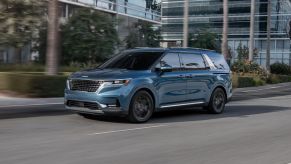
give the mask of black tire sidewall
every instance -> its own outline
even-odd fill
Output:
[[[132,98],[131,101],[129,109],[129,113],[128,118],[130,122],[139,123],[147,122],[151,117],[154,111],[154,104],[153,97],[146,91],[142,90],[137,92],[136,92]],[[150,112],[146,118],[141,120],[136,117],[134,111],[133,106],[136,99],[136,98],[140,96],[141,95],[145,95],[149,98],[151,102],[151,107],[153,107],[149,109],[149,113]]]
[[[224,90],[220,88],[216,88],[213,92],[211,96],[211,98],[208,106],[208,110],[210,113],[217,114],[223,113],[223,112],[225,108],[226,100],[226,96],[224,91],[222,91]],[[224,98],[224,100],[222,110],[218,111],[217,110],[215,106],[214,105],[214,98],[218,93],[222,93]]]

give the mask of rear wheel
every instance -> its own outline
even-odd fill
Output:
[[[148,121],[152,115],[154,110],[154,104],[152,96],[147,92],[145,91],[138,91],[133,97],[131,101],[128,118],[130,122],[140,123]]]
[[[210,101],[207,107],[205,107],[208,112],[214,114],[219,114],[223,112],[225,107],[226,101],[226,96],[223,90],[224,89],[218,88],[216,88],[212,94],[210,100]]]

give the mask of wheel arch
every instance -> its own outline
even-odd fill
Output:
[[[156,109],[156,101],[157,103],[156,97],[151,89],[144,87],[142,88],[140,88],[135,91],[133,95],[140,91],[144,91],[148,92],[151,96],[153,100],[154,106],[155,107],[154,110]]]
[[[207,104],[208,104],[214,91],[218,88],[221,88],[223,91],[225,95],[226,100],[228,95],[227,94],[226,88],[222,85],[224,84],[218,84],[214,86],[209,95],[207,100]]]

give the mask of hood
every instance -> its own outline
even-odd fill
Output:
[[[100,69],[96,68],[98,69],[93,69],[85,70],[74,73],[70,76],[70,78],[74,78],[89,79],[98,79],[102,80],[111,79],[119,79],[136,78],[142,76],[146,74],[148,74],[151,72],[148,70],[144,70],[140,71],[121,69]]]

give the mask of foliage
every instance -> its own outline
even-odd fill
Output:
[[[248,58],[249,52],[249,48],[248,47],[244,45],[243,47],[242,44],[243,43],[240,43],[237,49],[238,56],[238,60],[240,61],[249,59]]]
[[[20,64],[1,64],[0,67],[0,72],[44,72],[45,70],[45,66],[42,64],[28,64],[24,65]],[[84,68],[88,68],[87,66],[73,65],[69,66],[61,66],[60,68],[60,72],[74,72]]]
[[[238,73],[243,73],[241,74],[247,73],[251,73],[260,75],[264,75],[265,74],[265,70],[258,64],[253,62],[245,61],[237,61],[233,63],[231,67],[232,71]]]
[[[125,40],[126,42],[126,46],[127,48],[142,47],[159,47],[160,45],[161,36],[160,34],[161,32],[159,28],[155,30],[151,23],[145,22],[139,22],[135,24],[134,25],[132,28],[131,33],[127,36]]]
[[[2,82],[0,90],[7,90],[20,94],[32,97],[59,97],[63,96],[63,94],[66,82],[67,76],[62,75],[52,76],[47,76],[43,74],[32,74],[9,73],[5,74],[0,74],[0,81]]]
[[[154,0],[151,6],[151,9],[157,11],[157,12],[161,12],[161,3],[159,3],[155,0]]]
[[[285,75],[281,75],[271,74],[267,79],[267,83],[272,84],[283,83],[287,82],[291,82],[291,76]]]
[[[215,50],[219,52],[220,52],[220,47],[221,49],[220,43],[221,45],[219,36],[215,33],[212,32],[208,30],[202,30],[197,33],[199,34],[190,34],[189,37],[189,47],[201,48],[206,49]]]
[[[96,63],[105,59],[114,52],[115,49],[119,42],[117,31],[116,32],[114,21],[110,16],[99,12],[94,10],[86,9],[79,9],[69,20],[67,24],[62,28],[62,38],[63,62],[67,64],[71,62],[88,63]]]
[[[291,73],[291,67],[289,65],[282,63],[277,63],[279,62],[275,63],[270,66],[271,70],[271,73],[274,74],[290,75]]]
[[[38,37],[37,33],[39,28],[44,20],[45,13],[46,7],[46,1],[42,0],[1,0],[0,3],[0,45],[16,47],[17,48],[22,47],[26,44],[33,40],[33,39]]]

